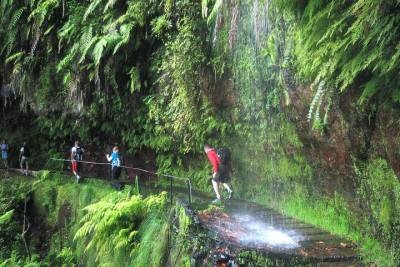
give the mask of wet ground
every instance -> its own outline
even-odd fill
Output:
[[[351,241],[344,239],[311,225],[290,217],[286,216],[275,210],[267,208],[255,203],[241,200],[225,200],[221,206],[210,205],[212,198],[207,194],[200,192],[193,192],[193,199],[192,210],[200,224],[214,234],[215,239],[219,241],[214,249],[217,254],[234,254],[235,258],[240,251],[255,251],[261,254],[285,259],[295,258],[304,263],[312,263],[316,266],[363,266],[360,262],[356,250],[356,244]],[[174,195],[178,198],[184,199],[187,203],[187,191],[183,190]],[[290,264],[284,264],[281,266],[295,266]]]
[[[219,237],[238,247],[261,250],[269,253],[284,254],[312,258],[318,261],[351,261],[356,259],[355,244],[326,232],[311,225],[303,223],[295,219],[283,215],[273,210],[265,208],[253,203],[242,203],[234,202],[225,206],[224,209],[215,208],[198,212],[198,217],[201,223],[210,230],[218,234]]]

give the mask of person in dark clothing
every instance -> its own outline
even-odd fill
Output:
[[[76,177],[77,182],[79,183],[81,179],[80,172],[81,165],[81,161],[83,160],[84,153],[85,153],[83,148],[80,145],[79,141],[75,141],[74,147],[72,147],[71,152],[71,168],[73,173]]]
[[[204,150],[207,155],[208,159],[212,165],[213,167],[212,182],[213,188],[217,198],[213,201],[216,203],[220,202],[221,198],[221,196],[219,192],[219,184],[222,183],[225,188],[228,192],[228,198],[232,197],[233,192],[228,183],[230,182],[230,166],[227,164],[220,164],[222,163],[220,158],[218,155],[216,150],[212,148],[207,144],[205,145],[204,146]]]
[[[20,149],[20,151],[19,158],[21,171],[27,176],[28,174],[29,166],[28,162],[30,155],[30,150],[25,141]],[[25,170],[24,168],[25,165]]]

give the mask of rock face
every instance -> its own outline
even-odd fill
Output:
[[[356,228],[379,241],[382,246],[396,253],[400,248],[394,240],[400,236],[399,226],[400,209],[396,208],[400,203],[400,154],[399,119],[400,109],[382,96],[376,96],[361,105],[359,101],[362,90],[357,84],[362,84],[361,77],[353,83],[352,87],[341,93],[325,89],[319,109],[321,119],[327,112],[327,121],[315,126],[313,119],[309,119],[311,106],[318,90],[305,81],[299,81],[296,66],[295,50],[301,46],[291,30],[294,22],[286,17],[281,17],[270,8],[271,1],[240,2],[238,19],[233,20],[236,11],[228,4],[221,8],[225,21],[218,25],[216,43],[213,47],[215,54],[229,51],[229,55],[223,54],[230,60],[228,69],[218,84],[223,90],[213,97],[218,104],[222,98],[232,109],[230,114],[238,137],[230,142],[235,163],[234,176],[237,188],[247,197],[258,198],[263,204],[272,202],[283,209],[300,202],[307,207],[297,207],[299,213],[318,202],[322,206],[327,206],[324,200],[331,202],[334,211],[339,215],[344,213],[351,214],[358,219],[345,221],[351,228]],[[236,37],[233,48],[228,49],[229,43],[227,36],[233,26],[226,21],[234,21]],[[223,97],[233,90],[234,100]],[[267,26],[259,29],[260,19]],[[257,12],[266,7],[269,12]]]
[[[395,107],[379,103],[373,103],[363,110],[357,105],[359,95],[351,92],[335,97],[333,107],[329,112],[328,126],[322,131],[313,130],[307,118],[313,93],[309,87],[300,86],[289,92],[290,104],[283,110],[294,124],[298,135],[304,145],[303,150],[305,156],[314,167],[322,190],[330,194],[337,190],[352,197],[355,189],[354,178],[355,174],[353,164],[355,160],[365,161],[375,157],[381,157],[387,160],[398,177],[400,175],[399,152],[399,124],[397,118],[400,114]],[[374,108],[379,105],[378,109]]]

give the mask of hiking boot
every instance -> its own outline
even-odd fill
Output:
[[[233,196],[233,191],[229,191],[228,194],[228,199],[231,199]]]

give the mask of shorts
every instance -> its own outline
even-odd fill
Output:
[[[112,179],[114,180],[118,180],[121,173],[121,167],[115,166],[113,166],[112,169]]]
[[[79,173],[80,169],[80,163],[76,161],[72,161],[71,164],[71,168],[73,172],[78,173]]]
[[[28,163],[28,157],[22,156],[21,159],[21,166],[23,166],[23,165]]]
[[[228,172],[224,171],[218,171],[213,179],[215,182],[222,183],[226,183],[230,182],[230,177]]]

